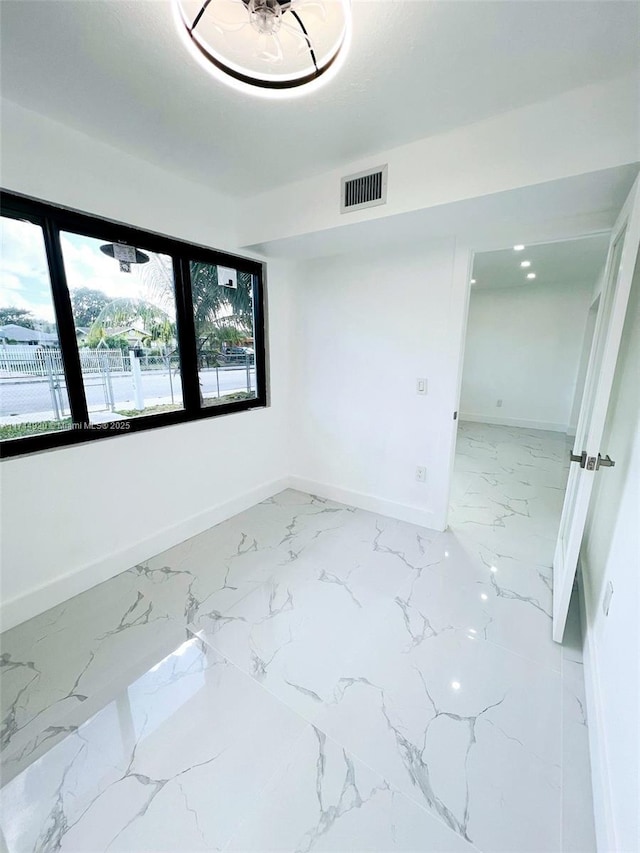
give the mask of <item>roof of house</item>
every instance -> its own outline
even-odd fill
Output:
[[[58,338],[57,334],[44,332],[32,329],[15,324],[8,324],[0,328],[0,339],[16,341],[26,343],[36,342],[40,343],[51,342],[57,342]]]
[[[115,327],[106,329],[106,334],[113,337],[123,335],[135,335],[143,337],[147,337],[148,333],[134,326],[126,326],[124,327]]]

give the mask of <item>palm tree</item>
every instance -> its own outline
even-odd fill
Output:
[[[214,264],[192,261],[190,265],[191,284],[198,366],[202,363],[203,353],[207,348],[216,351],[215,366],[219,366],[219,355],[224,343],[237,344],[249,337],[253,338],[253,286],[251,273],[237,272],[237,288],[221,286],[218,280],[218,267]],[[140,273],[147,286],[150,300],[173,314],[175,310],[175,286],[171,258],[165,255],[151,254],[150,261],[141,268]],[[200,387],[200,399],[203,406],[204,398]]]
[[[100,312],[91,326],[88,337],[89,341],[103,339],[119,327],[123,327],[141,321],[141,332],[146,342],[161,342],[166,345],[175,335],[175,327],[167,313],[160,308],[144,300],[128,298],[117,298],[108,302]]]
[[[218,285],[218,266],[207,263],[190,262],[191,284],[198,356],[208,347],[220,348],[224,342],[237,343],[248,337],[253,337],[253,291],[251,274],[239,272],[237,276],[237,288]],[[149,262],[140,270],[149,290],[150,299],[170,312],[175,311],[175,297],[174,280],[171,259],[167,256],[152,254]]]
[[[195,319],[211,319],[230,314],[248,319],[252,317],[253,307],[251,274],[239,272],[237,276],[237,289],[218,285],[218,267],[212,264],[192,261],[190,267]],[[151,253],[149,263],[141,267],[140,273],[149,291],[150,300],[168,309],[175,308],[174,280],[171,257]]]
[[[253,337],[253,295],[251,274],[238,272],[236,288],[220,286],[218,282],[218,268],[214,265],[191,261],[190,266],[196,337],[199,359],[205,348],[221,350],[224,343],[236,344],[247,337]]]

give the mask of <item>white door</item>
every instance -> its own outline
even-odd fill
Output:
[[[569,476],[553,563],[554,590],[553,599],[553,639],[562,642],[566,620],[590,499],[595,477],[607,476],[607,448],[601,447],[601,443],[632,280],[640,242],[640,178],[638,178],[613,228],[602,286],[600,301],[578,423]]]

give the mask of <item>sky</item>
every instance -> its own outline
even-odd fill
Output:
[[[71,292],[80,287],[88,287],[102,291],[110,298],[126,297],[148,301],[165,311],[173,321],[175,317],[175,300],[167,295],[167,288],[154,286],[154,280],[170,281],[171,260],[166,256],[146,252],[152,259],[147,265],[132,264],[132,273],[120,273],[118,262],[101,252],[99,247],[107,241],[62,232],[61,241],[68,286]],[[1,217],[0,222],[0,307],[24,308],[32,312],[34,319],[54,322],[54,312],[43,238],[40,227],[29,222]]]

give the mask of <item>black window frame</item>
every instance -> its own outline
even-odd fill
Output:
[[[0,189],[0,216],[26,220],[42,227],[61,351],[73,424],[72,428],[0,441],[0,458],[8,458],[103,439],[266,407],[268,402],[266,354],[266,308],[264,283],[267,268],[263,262],[189,242]],[[68,232],[116,243],[122,243],[170,256],[173,262],[176,304],[176,324],[184,407],[177,411],[126,418],[105,424],[90,424],[88,413],[70,294],[67,283],[60,241],[60,232]],[[200,400],[196,341],[192,299],[190,265],[192,261],[229,267],[251,275],[253,288],[254,356],[256,383],[256,398],[203,407]]]

